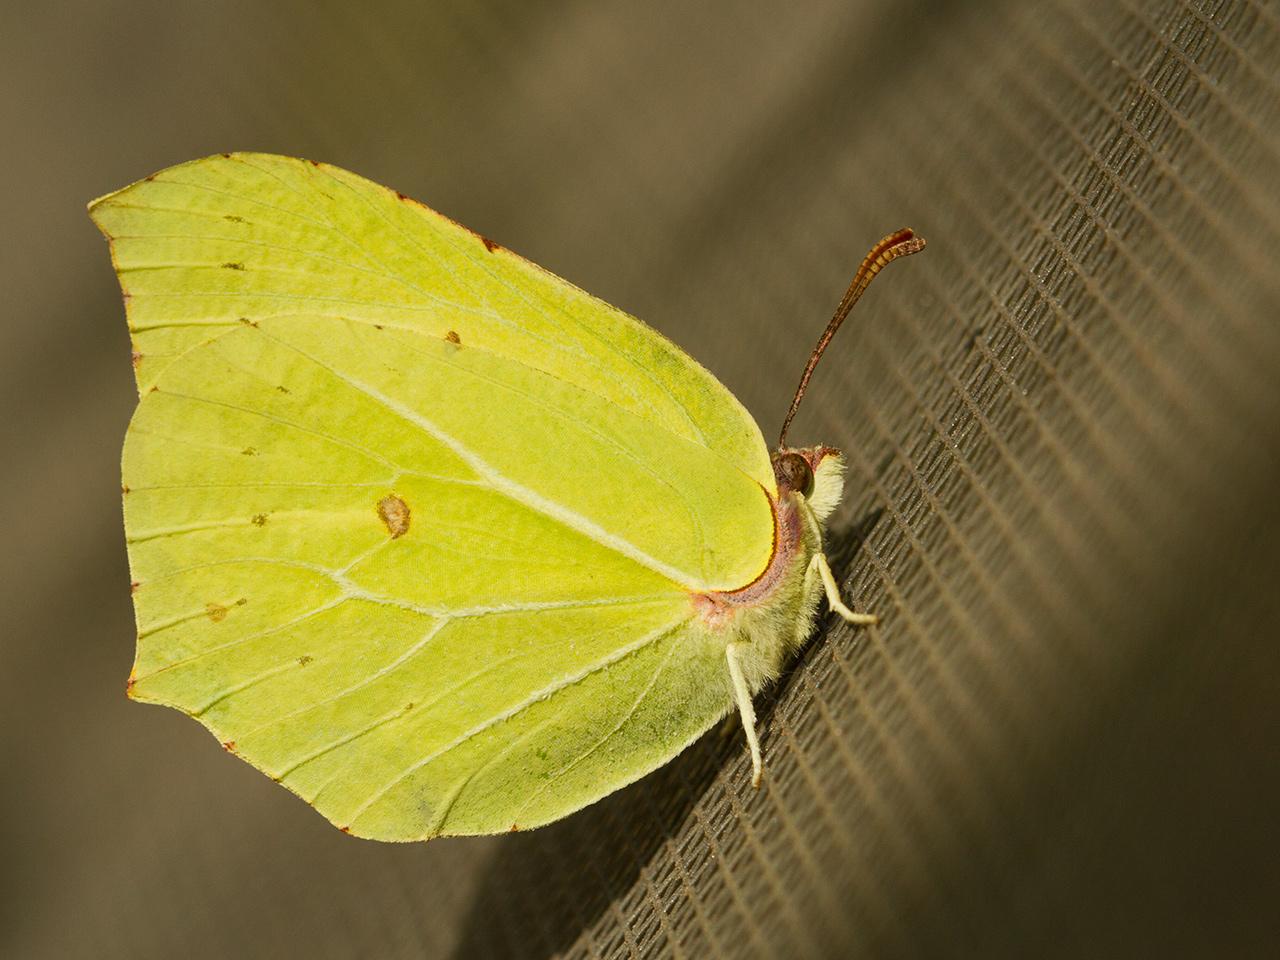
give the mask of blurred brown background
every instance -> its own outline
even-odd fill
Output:
[[[1280,929],[1277,832],[1280,538],[1280,16],[1274,3],[1172,0],[842,3],[168,2],[7,4],[0,53],[4,235],[0,353],[3,441],[0,798],[0,955],[16,957],[1273,956]],[[742,736],[709,736],[665,770],[554,827],[517,836],[390,847],[346,838],[177,713],[124,700],[133,636],[118,494],[118,450],[133,403],[126,326],[106,247],[84,214],[85,201],[177,161],[242,148],[327,159],[414,196],[658,326],[712,368],[774,434],[808,350],[869,242],[906,223],[930,239],[928,252],[890,270],[828,355],[792,437],[851,451],[850,493],[834,527],[839,571],[860,604],[884,615],[878,630],[825,629],[762,709],[768,779],[753,793]]]

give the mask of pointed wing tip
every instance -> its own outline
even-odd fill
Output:
[[[162,175],[178,169],[195,165],[226,160],[247,160],[256,158],[266,160],[306,163],[315,166],[322,166],[318,161],[261,151],[233,151],[213,154],[167,166],[127,185],[94,198],[86,204],[86,208],[92,218],[97,222],[95,211],[124,194],[143,184],[155,181]]]
[[[108,230],[103,220],[102,215],[104,208],[109,206],[112,199],[124,190],[130,189],[126,187],[103,195],[93,199],[86,204],[86,211],[90,219],[99,230],[109,241],[113,239],[112,235]]]

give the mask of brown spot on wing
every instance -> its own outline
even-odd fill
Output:
[[[223,748],[229,752],[235,753],[236,749],[236,742],[232,740],[222,742]]]
[[[243,271],[246,269],[244,262],[238,262],[232,261],[230,262],[225,262],[221,264],[221,268]]]
[[[297,658],[297,663],[303,668],[313,661],[313,657],[305,654]]]
[[[482,243],[487,251],[491,253],[500,248],[500,244],[496,243],[477,231],[463,224],[455,223],[455,225],[473,236]]]
[[[230,609],[228,606],[212,601],[206,604],[206,614],[212,622],[217,623],[225,619]],[[242,597],[233,602],[232,606],[243,606],[248,601]]]
[[[243,223],[244,219],[237,215],[227,214],[223,215],[223,219],[230,222]]]
[[[264,513],[260,513],[252,516],[252,523],[256,526],[261,527],[265,525],[268,519],[268,515]]]
[[[393,540],[402,536],[409,530],[411,514],[408,504],[401,498],[393,493],[381,499],[377,505],[377,511]]]
[[[136,371],[139,367],[143,358],[143,354],[137,351],[131,351],[131,365]]]
[[[139,581],[132,581],[130,585],[130,589],[131,595],[136,594],[137,591],[141,584]]]
[[[461,345],[461,339],[457,332],[453,330],[449,330],[444,337],[445,340],[456,345]]]

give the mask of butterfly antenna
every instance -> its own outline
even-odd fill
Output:
[[[830,321],[811,354],[780,432],[778,448],[784,450],[787,431],[801,403],[814,370],[826,348],[855,304],[877,274],[890,262],[900,257],[916,253],[926,246],[925,239],[916,235],[910,228],[903,228],[885,237],[873,246],[862,262]]]

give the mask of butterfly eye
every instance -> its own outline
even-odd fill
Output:
[[[773,461],[775,476],[780,488],[799,492],[807,498],[813,494],[814,475],[806,459],[800,454],[793,452],[786,452],[774,456]]]

